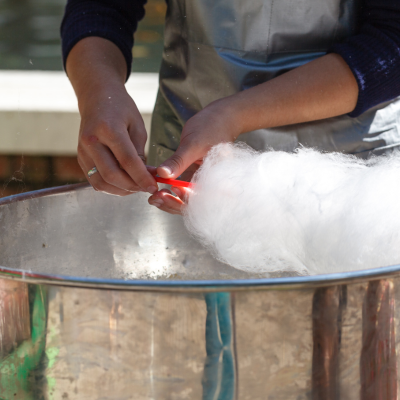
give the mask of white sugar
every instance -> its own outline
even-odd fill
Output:
[[[289,271],[298,274],[317,274],[355,270],[400,264],[400,154],[365,161],[351,156],[336,153],[322,154],[314,150],[302,149],[293,154],[272,151],[263,153],[258,153],[242,145],[221,144],[212,149],[194,179],[195,189],[189,200],[185,216],[186,227],[212,251],[217,258],[239,269],[256,273],[264,272]]]

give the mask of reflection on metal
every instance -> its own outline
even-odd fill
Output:
[[[110,357],[117,360],[118,354],[118,321],[121,314],[122,316],[122,305],[120,301],[120,296],[118,292],[112,292],[112,304],[110,313],[109,318],[110,344]]]
[[[14,338],[19,340],[12,343],[14,350],[8,354],[3,353],[0,359],[0,399],[13,399],[36,400],[43,398],[44,385],[49,383],[44,378],[42,369],[44,365],[47,315],[46,311],[47,303],[46,289],[38,285],[28,287],[28,285],[19,283],[19,287],[15,288],[14,283],[6,280],[0,279],[0,297],[7,298],[7,307],[18,312],[4,313],[2,331],[15,332]],[[10,289],[15,291],[16,296],[7,296]],[[29,290],[29,308],[28,310],[27,294]],[[20,313],[16,310],[24,310]]]
[[[373,281],[369,283],[363,306],[363,334],[362,341],[363,345],[360,362],[361,378],[361,400],[394,400],[398,398],[397,379],[398,381],[395,332],[395,310],[394,289],[393,282],[388,280],[382,280],[380,281]]]
[[[31,334],[29,319],[29,310],[28,285],[24,283],[0,280],[0,358],[3,359],[19,345],[25,340],[29,338]]]
[[[0,264],[10,269],[0,268],[0,399],[33,400],[113,400],[117,399],[142,400],[187,399],[210,400],[394,400],[398,398],[398,377],[395,333],[400,324],[400,311],[395,301],[400,285],[400,267],[327,276],[263,279],[242,273],[217,262],[187,234],[180,218],[162,213],[148,206],[145,195],[140,194],[121,199],[100,194],[81,185],[14,197],[0,201]]]
[[[204,367],[203,386],[203,400],[234,400],[236,391],[235,382],[235,364],[233,346],[233,325],[231,299],[231,294],[222,292],[220,293],[210,293],[205,295],[205,299],[207,307],[206,332],[206,353],[207,355]]]
[[[343,308],[346,302],[346,286],[333,286],[333,287],[317,289],[313,297],[313,350],[312,373],[312,399],[317,400],[321,399],[328,400],[340,400],[339,369],[339,359]]]

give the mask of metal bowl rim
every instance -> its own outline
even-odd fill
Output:
[[[248,290],[261,289],[277,290],[300,289],[309,289],[317,287],[347,284],[388,278],[400,274],[400,265],[396,265],[365,270],[318,275],[276,278],[228,280],[134,280],[90,278],[60,275],[38,274],[24,270],[0,266],[0,277],[24,281],[30,283],[92,288],[101,289],[141,290],[160,291],[202,291]],[[9,204],[36,198],[52,196],[87,189],[91,187],[88,183],[79,183],[29,192],[11,196],[0,199],[0,207]]]

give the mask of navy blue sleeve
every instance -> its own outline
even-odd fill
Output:
[[[65,10],[64,16],[61,27],[62,47],[62,51],[64,66],[68,55],[72,48],[77,42],[86,37],[93,36],[101,37],[109,40],[119,47],[125,58],[127,65],[128,77],[131,71],[132,57],[133,35],[137,28],[138,21],[144,17],[144,5],[147,0],[68,0]]]
[[[342,43],[335,44],[330,51],[341,55],[351,69],[357,81],[359,89],[359,95],[356,107],[349,116],[356,117],[371,108],[379,104],[393,99],[400,96],[400,0],[364,0],[361,23],[359,32]]]

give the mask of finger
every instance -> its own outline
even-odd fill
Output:
[[[135,123],[129,126],[128,127],[128,132],[131,140],[134,146],[139,157],[146,163],[145,151],[145,147],[147,139],[147,134],[143,120],[139,113],[139,116],[134,118]],[[138,118],[141,120],[138,122]]]
[[[120,168],[119,164],[109,149],[105,146],[98,142],[97,144],[91,147],[91,153],[90,155],[100,174],[104,181],[111,185],[127,191],[134,192],[141,191],[141,189],[131,178],[124,170]]]
[[[104,144],[109,148],[116,158],[120,165],[137,185],[141,187],[143,190],[153,194],[159,189],[153,176],[148,171],[142,159],[138,154],[128,134],[119,134],[112,137],[118,137],[118,141],[108,138]]]
[[[173,196],[168,190],[164,189],[164,190],[158,192],[154,195],[150,197],[148,201],[150,205],[155,206],[161,210],[174,214],[178,214],[182,215],[183,209],[185,207],[185,203],[179,198]]]
[[[166,212],[170,214],[177,215],[183,215],[183,209],[182,211],[181,207],[170,207],[164,204],[163,205],[156,207],[160,210]]]
[[[109,194],[119,196],[125,196],[131,194],[132,192],[127,191],[120,189],[105,182],[102,178],[99,172],[95,173],[89,178],[86,173],[92,168],[85,166],[88,165],[94,165],[93,163],[89,164],[90,163],[84,164],[82,161],[82,157],[78,157],[78,162],[86,175],[88,181],[96,191],[100,191]]]
[[[173,215],[181,215],[181,216],[183,215],[183,211],[169,208],[161,207],[159,207],[159,210],[166,212]]]
[[[203,157],[203,153],[202,148],[193,143],[189,143],[181,144],[173,155],[159,166],[157,169],[159,175],[164,178],[174,179],[179,176],[188,168],[195,162]]]
[[[151,175],[155,177],[157,174],[157,168],[155,167],[146,165],[146,167],[148,171]]]
[[[80,152],[78,156],[78,162],[86,177],[88,181],[96,191],[99,191],[118,196],[125,196],[131,194],[132,192],[124,190],[109,184],[105,182],[100,173],[101,172],[97,172],[89,178],[87,172],[95,166],[93,161],[84,153]]]
[[[191,189],[182,187],[177,187],[173,186],[172,188],[171,186],[171,191],[177,195],[182,201],[186,201],[185,200],[188,196],[192,192]]]
[[[165,204],[164,204],[160,206],[155,206],[160,210],[166,212],[170,214],[177,215],[183,215],[183,211],[181,208],[181,206],[175,206],[177,207],[172,206],[172,207]]]
[[[164,202],[164,196],[168,195],[174,197],[168,189],[161,189],[161,190],[156,192],[156,193],[149,197],[148,202],[150,203],[158,201],[160,204]]]

